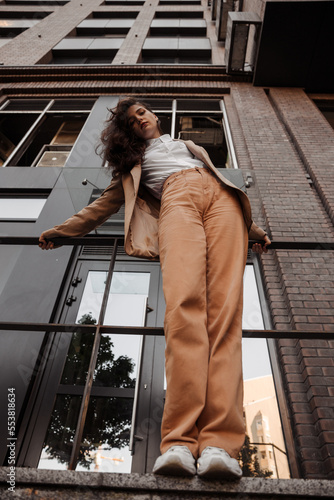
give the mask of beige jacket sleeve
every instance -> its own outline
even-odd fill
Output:
[[[121,181],[121,178],[112,181],[108,187],[101,195],[98,199],[78,212],[61,224],[43,232],[43,237],[48,240],[58,237],[80,237],[85,235],[105,222],[112,214],[117,212],[124,203],[124,193]]]
[[[249,230],[249,239],[252,240],[263,240],[265,235],[267,234],[263,229],[258,226],[253,222]]]

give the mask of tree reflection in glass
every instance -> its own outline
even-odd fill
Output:
[[[130,375],[134,372],[135,364],[134,360],[126,355],[116,357],[113,351],[114,345],[111,340],[111,336],[106,335],[102,335],[100,341],[100,346],[94,376],[94,385],[113,387],[118,387],[131,388],[135,387],[135,379]],[[91,333],[83,332],[79,330],[73,334],[68,353],[61,381],[62,384],[79,385],[83,385],[86,379],[94,338]],[[96,324],[96,320],[92,317],[91,313],[86,313],[76,322],[80,324]]]
[[[91,398],[89,404],[83,436],[83,441],[79,453],[78,465],[86,469],[90,469],[92,464],[96,464],[94,470],[98,470],[96,463],[98,450],[103,445],[108,449],[128,447],[132,413],[133,398],[115,398]],[[58,395],[47,434],[41,458],[49,460],[56,459],[57,469],[61,463],[68,466],[82,397],[73,397],[69,395]],[[134,362],[126,354],[115,359],[113,351],[113,344],[108,336],[102,336],[94,377],[98,385],[121,388],[134,388],[137,379],[130,377],[134,370]],[[61,383],[70,384],[84,383],[90,358],[94,335],[79,331],[73,334]],[[90,314],[86,314],[77,323],[82,324],[95,324],[96,320]]]
[[[96,451],[103,446],[104,450],[111,450],[116,457],[110,457],[114,462],[123,461],[129,441],[129,437],[132,413],[133,398],[90,398],[84,432],[82,445],[80,449],[77,469],[97,470],[96,465]],[[69,463],[81,402],[81,397],[68,395],[58,395],[45,441],[40,461],[39,468],[56,469],[66,469]]]
[[[111,471],[119,464],[118,472],[131,472],[131,457],[128,450],[133,404],[133,397],[91,397],[89,404],[78,461],[77,469],[100,470],[101,463],[109,463],[107,470]],[[102,335],[93,381],[94,386],[128,389],[134,389],[136,382],[136,370],[141,338],[137,336]],[[62,469],[68,467],[82,397],[67,395],[58,395],[45,441],[39,467]],[[105,321],[110,324],[143,326],[145,321],[146,307],[150,277],[149,273],[116,273],[114,275],[106,313]],[[94,339],[94,334],[81,331],[79,327],[73,334],[60,384],[71,386],[84,386],[86,380]],[[76,322],[80,325],[96,325],[99,313],[105,284],[106,272],[89,272],[82,299],[79,308]]]

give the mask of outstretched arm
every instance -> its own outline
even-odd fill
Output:
[[[107,220],[112,214],[117,212],[124,202],[124,192],[120,178],[112,181],[108,187],[97,200],[84,208],[79,212],[68,219],[62,224],[43,232],[39,239],[39,247],[44,250],[48,250],[57,247],[51,239],[61,237],[73,237],[84,236]]]

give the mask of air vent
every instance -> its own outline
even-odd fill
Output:
[[[90,246],[86,245],[88,246],[83,246],[81,254],[83,256],[111,256],[113,251],[114,246]],[[125,246],[118,246],[117,255],[119,257],[125,256],[126,254],[124,247]]]

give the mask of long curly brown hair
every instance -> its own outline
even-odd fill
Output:
[[[102,132],[101,136],[100,153],[105,164],[106,161],[112,172],[112,177],[116,178],[121,175],[128,172],[137,164],[142,162],[146,148],[146,144],[144,140],[136,136],[132,129],[128,124],[128,120],[127,113],[129,108],[134,105],[139,105],[152,112],[152,110],[148,104],[133,98],[124,98],[120,100],[115,108],[109,110],[110,116],[106,122],[106,126]],[[158,126],[161,133],[162,133],[159,121]]]

